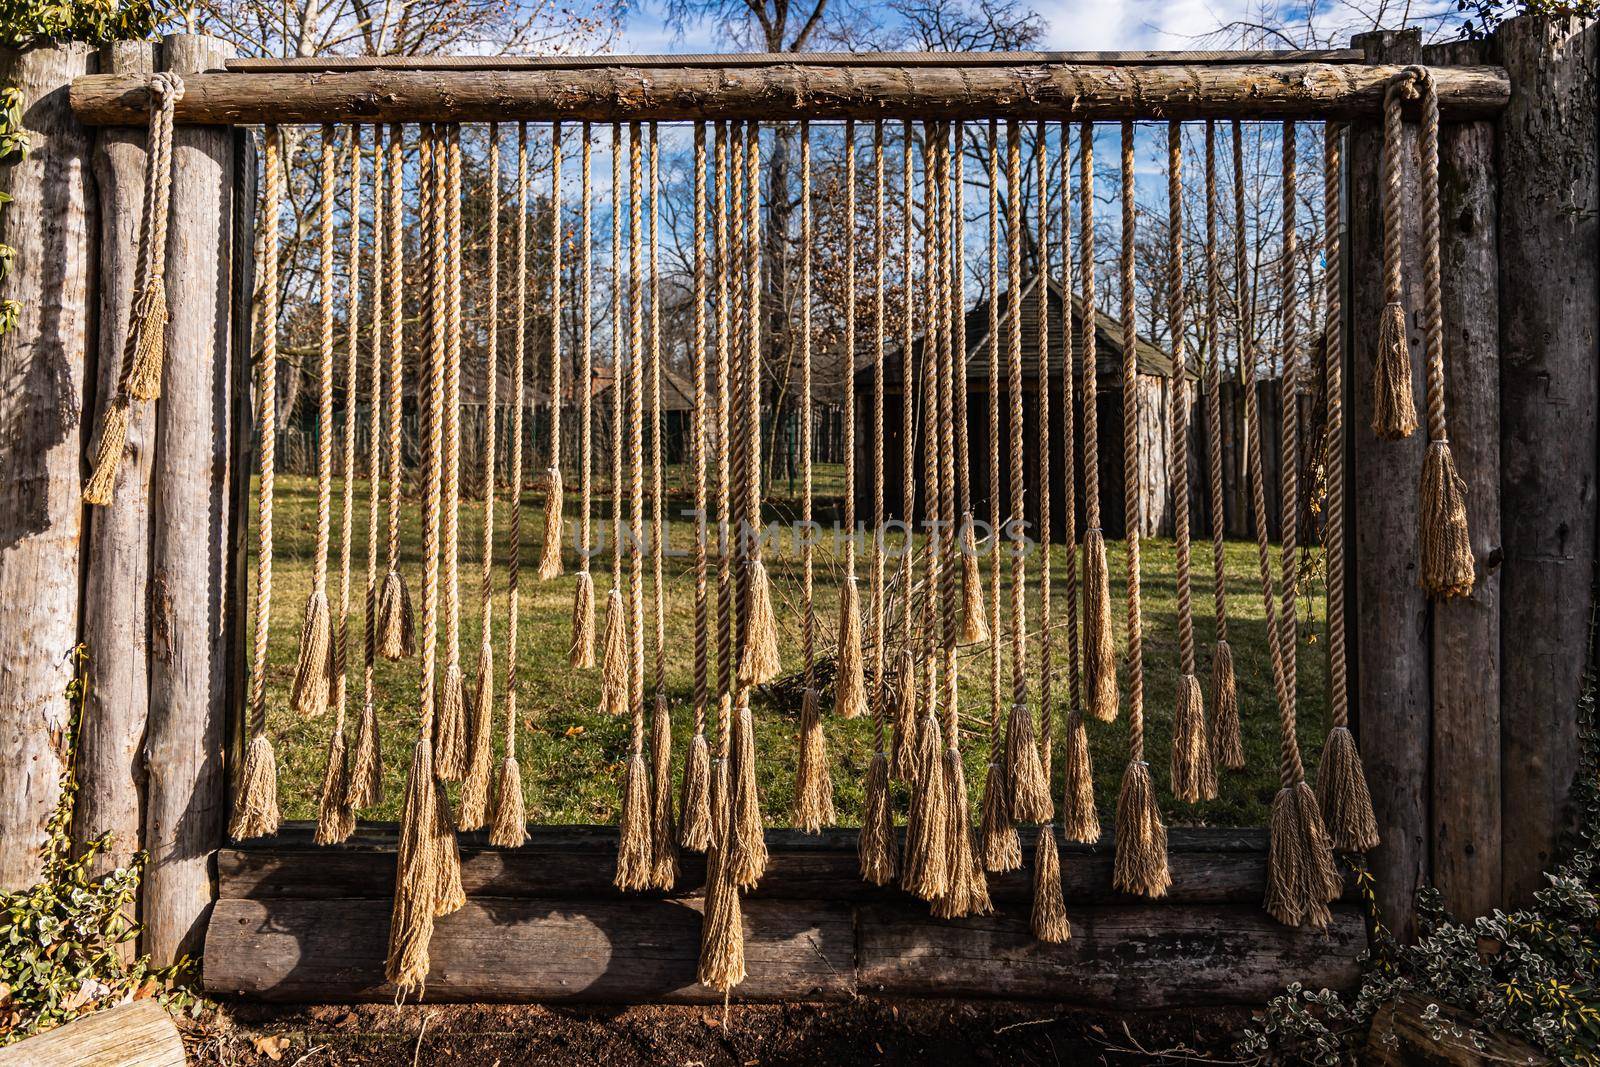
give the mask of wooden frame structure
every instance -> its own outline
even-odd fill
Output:
[[[1437,883],[1454,911],[1468,915],[1526,897],[1553,856],[1575,756],[1572,739],[1593,565],[1600,395],[1594,339],[1600,331],[1600,153],[1595,132],[1597,29],[1592,23],[1521,17],[1488,43],[1423,50],[1415,33],[1371,34],[1337,52],[669,57],[526,60],[232,60],[217,41],[183,35],[91,54],[0,51],[0,79],[27,82],[36,150],[7,189],[54,174],[55,190],[0,214],[0,235],[51,232],[43,270],[22,271],[23,323],[0,341],[6,375],[60,365],[86,404],[0,442],[0,463],[13,487],[76,481],[94,415],[116,374],[137,232],[145,95],[149,71],[181,71],[173,248],[167,391],[160,411],[133,430],[135,486],[82,533],[80,516],[27,510],[0,547],[0,590],[17,591],[24,572],[83,589],[82,599],[17,594],[1,646],[0,703],[24,743],[1,752],[0,883],[30,882],[31,823],[53,799],[48,737],[59,725],[38,694],[59,692],[59,654],[16,632],[73,633],[91,647],[91,683],[80,757],[79,837],[105,832],[152,853],[141,909],[146,949],[161,962],[210,944],[209,988],[278,999],[388,997],[378,983],[391,838],[374,826],[355,844],[309,856],[292,832],[271,845],[225,846],[225,734],[237,693],[245,469],[253,164],[238,126],[247,123],[1003,116],[1052,119],[1335,118],[1352,122],[1347,178],[1347,369],[1354,497],[1350,546],[1354,701],[1384,842],[1371,861],[1390,926],[1408,935],[1414,887]],[[1109,845],[1066,851],[1062,868],[1078,934],[1063,946],[1033,944],[1023,914],[948,925],[854,878],[854,840],[772,832],[774,876],[748,908],[789,920],[751,924],[752,978],[739,995],[776,998],[931,992],[1162,1004],[1259,999],[1294,977],[1335,985],[1352,979],[1362,920],[1352,903],[1339,903],[1331,937],[1283,930],[1259,914],[1265,835],[1235,831],[1173,831],[1179,897],[1138,905],[1109,891]],[[1451,417],[1464,441],[1480,584],[1472,599],[1435,608],[1414,588],[1411,496],[1362,488],[1408,482],[1422,444],[1368,448],[1365,424],[1381,234],[1376,215],[1380,103],[1387,80],[1411,62],[1431,63],[1443,111],[1445,330],[1452,340]],[[693,974],[699,872],[688,866],[671,894],[621,904],[609,888],[612,831],[545,829],[521,852],[467,848],[468,910],[442,922],[431,996],[468,998],[701,999]],[[561,938],[572,960],[536,977],[453,951],[452,924],[511,922],[518,932],[505,951],[526,954]],[[0,393],[0,426],[17,426],[27,390]],[[50,275],[92,281],[46,294]],[[1001,907],[1021,891],[1000,878],[994,888]]]

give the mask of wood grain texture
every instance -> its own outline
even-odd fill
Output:
[[[91,172],[91,133],[75,122],[68,104],[68,83],[95,68],[95,51],[82,44],[66,44],[22,49],[0,48],[0,85],[19,88],[32,149],[25,159],[0,167],[0,191],[13,199],[0,214],[0,243],[18,250],[0,295],[19,303],[18,324],[0,338],[0,604],[7,620],[0,624],[0,889],[22,889],[38,880],[45,826],[59,795],[69,711],[66,691],[75,674],[73,652],[79,638],[81,502],[86,356],[92,345],[94,249],[98,221]]]
[[[326,73],[212,73],[190,79],[176,119],[184,123],[581,120],[595,121],[781,118],[974,118],[979,117],[1184,119],[1244,115],[1254,119],[1375,116],[1393,67],[1320,63],[1163,65],[1159,64],[1031,63],[982,67],[805,66],[781,62],[759,67],[674,68],[610,66],[593,70],[374,70]],[[103,75],[76,81],[71,98],[79,120],[92,126],[142,121],[146,89],[142,80]],[[1492,117],[1510,94],[1502,71],[1483,68],[1446,68],[1437,73],[1442,106],[1450,117]]]
[[[1061,944],[1044,944],[1032,937],[1027,911],[1018,908],[989,917],[951,922],[932,919],[922,909],[865,907],[859,911],[861,990],[897,994],[1050,999],[1131,1009],[1210,1003],[1261,1003],[1295,980],[1314,987],[1351,988],[1360,978],[1355,958],[1366,946],[1363,919],[1353,907],[1336,906],[1333,923],[1325,933],[1282,927],[1258,908],[1181,906],[1074,907],[1067,904],[1073,937]]]
[[[126,866],[141,846],[143,787],[142,743],[148,705],[148,588],[150,553],[150,484],[154,440],[155,404],[137,404],[130,413],[128,437],[116,493],[111,504],[87,510],[82,638],[88,650],[87,685],[77,753],[80,789],[74,813],[73,839],[79,845],[107,833],[111,843],[96,864],[98,872]],[[93,426],[85,434],[95,433],[118,386],[135,287],[146,163],[146,130],[141,127],[112,127],[95,134],[94,175],[99,197],[99,331],[94,378],[96,397]],[[120,42],[101,51],[101,67],[123,74],[155,70],[156,46],[149,42]],[[130,955],[136,947],[130,943],[121,948]]]
[[[1451,914],[1467,920],[1487,913],[1500,903],[1501,881],[1500,562],[1501,354],[1496,209],[1498,193],[1493,122],[1443,124],[1440,134],[1440,203],[1447,411],[1453,456],[1466,488],[1470,531],[1477,574],[1473,595],[1433,605],[1432,621],[1432,878]],[[1426,47],[1423,57],[1434,64],[1477,63],[1480,47],[1472,42]]]
[[[1346,418],[1352,438],[1351,490],[1346,497],[1355,556],[1352,655],[1357,664],[1353,710],[1382,843],[1370,857],[1385,921],[1400,939],[1409,939],[1415,931],[1414,893],[1429,877],[1429,780],[1431,724],[1429,607],[1417,581],[1417,493],[1425,447],[1422,429],[1403,441],[1379,441],[1370,430],[1373,376],[1380,314],[1385,302],[1382,280],[1381,123],[1366,121],[1350,126],[1348,156],[1348,225],[1350,374],[1354,403]],[[1423,410],[1422,298],[1419,216],[1414,195],[1403,198],[1404,295],[1417,410]],[[1363,35],[1355,39],[1375,62],[1408,63],[1420,60],[1420,35],[1415,31]],[[1417,189],[1416,125],[1407,123],[1403,137],[1403,189]]]
[[[181,1037],[169,1013],[151,998],[100,1011],[0,1050],[0,1067],[182,1067],[187,1062]]]
[[[1477,1030],[1477,1018],[1471,1014],[1410,992],[1376,1012],[1360,1062],[1373,1067],[1494,1067],[1498,1065],[1518,1065],[1522,1067],[1541,1067],[1554,1061],[1526,1042],[1506,1034]],[[1431,1007],[1437,1021],[1424,1020]]]
[[[721,1003],[721,996],[696,981],[701,922],[699,901],[635,898],[620,902],[479,898],[436,923],[425,999],[439,1001],[648,1001]],[[217,903],[206,941],[205,987],[214,994],[243,994],[271,1001],[394,1000],[394,991],[382,978],[391,904],[386,900],[362,899],[260,901],[227,899]],[[837,903],[749,900],[744,909],[745,947],[749,978],[737,989],[740,1000],[846,999],[855,994],[853,914],[849,906]]]
[[[1516,90],[1497,130],[1500,166],[1499,229],[1502,373],[1502,534],[1505,548],[1501,626],[1505,637],[1501,695],[1505,904],[1526,903],[1554,859],[1577,757],[1575,708],[1585,661],[1596,536],[1597,416],[1600,322],[1600,154],[1594,117],[1600,106],[1600,26],[1589,22],[1518,17],[1503,24],[1495,40],[1497,54],[1516,75]]]
[[[181,127],[174,135],[171,231],[168,247],[167,282],[170,319],[156,442],[157,466],[150,601],[152,645],[150,714],[146,738],[147,788],[144,844],[150,855],[143,888],[144,948],[160,966],[198,949],[213,896],[211,857],[221,843],[226,814],[223,762],[228,612],[223,598],[229,570],[229,483],[231,384],[228,357],[232,330],[233,140],[228,130]],[[222,42],[202,36],[172,35],[163,39],[163,65],[182,74],[218,65],[229,50]]]

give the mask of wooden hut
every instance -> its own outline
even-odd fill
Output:
[[[1140,413],[1140,471],[1145,503],[1143,532],[1171,533],[1172,512],[1167,473],[1171,443],[1170,412],[1173,367],[1170,355],[1141,336],[1137,341],[1138,379],[1142,402]],[[1103,313],[1093,315],[1097,341],[1098,435],[1102,524],[1109,538],[1124,535],[1123,360],[1120,322]],[[1075,434],[1081,458],[1083,427],[1081,373],[1085,316],[1080,298],[1068,295],[1053,277],[1047,283],[1049,315],[1048,377],[1051,389],[1053,538],[1065,535],[1062,394],[1068,306],[1072,317]],[[989,516],[991,436],[989,426],[989,302],[986,296],[965,314],[967,403],[973,512],[981,520]],[[1029,523],[1037,523],[1039,496],[1038,428],[1040,275],[1025,282],[1021,295],[1021,340],[1023,356],[1025,510]],[[885,370],[886,455],[885,504],[889,518],[905,517],[901,479],[903,360],[898,349],[888,352]],[[854,375],[857,458],[857,512],[870,522],[873,494],[870,451],[874,371],[871,361]],[[1009,386],[1007,380],[1010,292],[1000,294],[1000,510],[1003,517],[1009,506]],[[1083,530],[1083,490],[1079,465],[1076,528]],[[920,375],[922,337],[912,340],[913,370]],[[1198,472],[1197,435],[1191,434],[1191,483]],[[1186,384],[1192,402],[1199,389],[1192,367]],[[913,500],[919,516],[925,501]]]

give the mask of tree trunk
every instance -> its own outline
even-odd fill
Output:
[[[80,43],[22,49],[0,48],[0,85],[19,88],[32,149],[26,158],[0,167],[0,191],[13,199],[0,210],[0,243],[17,249],[11,274],[0,287],[0,295],[19,304],[18,323],[0,338],[0,601],[5,617],[0,624],[0,890],[26,887],[37,881],[47,822],[56,803],[68,744],[69,704],[66,693],[74,675],[74,647],[78,640],[85,355],[89,349],[96,212],[91,181],[90,134],[75,121],[68,103],[68,84],[95,67],[94,51]]]

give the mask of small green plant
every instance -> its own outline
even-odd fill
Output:
[[[200,1003],[182,984],[189,969],[187,960],[168,968],[153,968],[147,955],[124,961],[124,949],[137,937],[138,927],[130,921],[145,860],[142,852],[127,866],[97,875],[92,870],[110,843],[104,835],[74,853],[69,830],[77,791],[73,766],[84,688],[81,673],[66,693],[71,706],[68,759],[58,803],[48,823],[41,881],[28,889],[0,893],[0,1046],[64,1023],[84,1013],[127,1000],[155,996],[170,1007],[182,1009]],[[87,655],[80,645],[73,655],[80,665]]]
[[[159,20],[160,8],[153,0],[0,0],[0,44],[17,47],[46,42],[79,41],[99,45],[115,41],[144,38],[153,32]]]
[[[1553,17],[1594,18],[1600,11],[1600,0],[1456,0],[1456,10],[1466,15],[1461,26],[1463,36],[1470,39],[1479,39],[1489,36],[1504,19],[1523,14]]]
[[[1435,890],[1425,888],[1418,896],[1420,935],[1415,945],[1400,945],[1380,923],[1370,874],[1358,866],[1357,883],[1374,926],[1362,984],[1349,996],[1295,986],[1270,1002],[1257,1027],[1247,1031],[1234,1050],[1241,1060],[1252,1063],[1300,1063],[1331,1067],[1355,1062],[1377,1009],[1408,992],[1459,1008],[1479,1020],[1478,1032],[1500,1031],[1523,1038],[1563,1065],[1600,1065],[1600,721],[1596,721],[1595,602],[1592,592],[1589,636],[1591,655],[1577,707],[1580,763],[1570,796],[1576,822],[1566,861],[1552,874],[1529,907],[1462,922],[1447,915]]]

